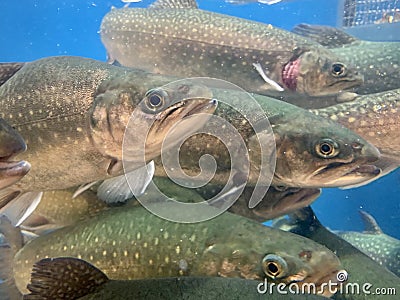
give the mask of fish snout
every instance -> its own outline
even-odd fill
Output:
[[[381,155],[380,152],[377,147],[367,142],[363,143],[353,143],[351,146],[354,152],[354,153],[358,154],[358,157],[363,158],[366,162],[370,163],[371,162],[375,162],[379,159]]]
[[[21,135],[5,121],[2,119],[0,119],[0,159],[5,160],[17,154],[25,151],[27,147],[25,142]]]

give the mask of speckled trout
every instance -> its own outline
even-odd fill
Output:
[[[384,233],[376,221],[371,215],[364,211],[359,211],[364,224],[365,230],[362,232],[346,231],[334,232],[347,241],[380,264],[385,267],[398,276],[400,276],[400,241],[397,239]]]
[[[16,285],[20,291],[25,293],[33,265],[42,258],[65,256],[80,258],[87,261],[103,271],[111,279],[123,279],[158,278],[176,276],[208,276],[235,277],[263,281],[266,277],[271,282],[296,282],[299,286],[310,281],[319,286],[331,279],[334,283],[341,264],[336,256],[326,248],[307,239],[288,233],[272,229],[261,224],[239,216],[226,213],[205,222],[184,224],[164,220],[150,213],[142,207],[128,208],[114,208],[92,218],[37,238],[25,245],[9,262],[14,268],[8,276],[14,277]],[[11,255],[18,245],[12,245],[11,241],[19,241],[16,237],[18,229],[13,227],[2,217],[2,230],[11,248],[4,249],[1,256]],[[192,214],[204,214],[209,215],[213,207],[205,206]],[[330,295],[329,291],[322,289],[323,295]],[[162,209],[170,209],[169,205]]]
[[[195,1],[173,0],[158,0],[148,8],[131,8],[113,9],[103,18],[100,30],[101,38],[111,60],[115,60],[124,66],[141,68],[155,72],[180,76],[208,76],[223,79],[238,85],[249,92],[269,95],[271,91],[281,96],[284,91],[299,98],[299,94],[315,96],[332,95],[361,84],[363,79],[351,66],[344,63],[333,53],[319,44],[287,31],[269,25],[198,9]]]
[[[324,46],[329,48],[333,53],[343,61],[350,63],[355,67],[358,72],[364,76],[364,83],[353,89],[360,94],[368,94],[381,92],[400,88],[400,42],[377,42],[360,40],[334,27],[302,24],[294,27],[293,32],[314,40]]]
[[[380,157],[379,151],[372,145],[355,133],[335,122],[326,118],[319,118],[306,110],[284,102],[261,95],[253,95],[267,116],[272,128],[276,150],[276,163],[272,180],[272,184],[278,186],[305,187],[333,187],[342,186],[371,179],[379,174],[375,168],[369,166]],[[198,175],[201,171],[198,164],[200,157],[205,154],[211,154],[219,164],[215,177],[215,182],[226,182],[227,172],[231,167],[229,154],[224,144],[212,136],[208,135],[197,135],[186,140],[180,149],[180,165],[186,174],[193,176]],[[214,114],[226,119],[238,129],[248,148],[251,165],[248,184],[255,184],[258,173],[260,149],[250,125],[239,113],[229,107],[220,105]],[[231,90],[219,90],[213,88],[213,95],[218,98],[229,98],[233,103],[241,101],[241,93]],[[165,171],[157,168],[155,173],[160,176],[165,176]]]
[[[122,300],[126,299],[145,300],[172,299],[180,300],[189,299],[201,299],[206,298],[210,300],[233,299],[239,299],[260,300],[265,298],[268,292],[268,299],[277,300],[287,300],[288,290],[280,293],[274,287],[271,293],[257,281],[237,278],[207,277],[175,277],[152,279],[124,280],[110,280],[103,272],[87,262],[79,259],[61,257],[44,259],[34,265],[31,281],[28,287],[31,293],[24,295],[23,300],[34,300],[56,299],[70,297],[77,297],[81,300],[97,299],[108,300]],[[310,294],[291,295],[291,299],[298,300],[326,299],[321,296]]]
[[[358,96],[354,101],[340,104],[329,107],[310,111],[319,116],[327,118],[339,123],[352,130],[379,148],[381,154],[400,161],[400,89],[373,94]]]
[[[13,161],[12,158],[19,153],[26,151],[26,146],[25,142],[19,133],[8,124],[4,119],[0,118],[0,190],[8,186],[13,184],[18,181],[29,172],[30,168],[30,164],[27,162],[22,160],[20,161]],[[1,208],[1,201],[0,206]]]
[[[212,97],[211,91],[206,86],[183,82],[173,83],[164,88],[160,87],[174,80],[169,77],[148,73],[143,71],[117,67],[105,63],[78,57],[50,57],[26,64],[5,82],[0,88],[1,116],[19,131],[27,145],[27,151],[17,157],[29,161],[32,166],[29,174],[2,194],[0,199],[10,199],[10,194],[67,188],[81,184],[122,174],[122,145],[126,127],[133,112],[138,113],[135,119],[134,133],[128,137],[132,141],[151,124],[146,140],[145,148],[146,162],[160,154],[162,141],[169,130],[179,122],[185,131],[194,130],[206,122],[206,117],[201,118],[193,117],[197,113],[213,113],[217,103]],[[127,159],[133,161],[143,161],[144,157],[135,157],[135,144],[131,143],[130,155]],[[180,132],[177,128],[173,133],[179,141]]]
[[[343,125],[358,134],[377,147],[382,154],[380,159],[374,164],[382,170],[380,177],[396,169],[400,164],[400,138],[399,134],[400,128],[400,89],[389,91],[373,94],[358,96],[354,101],[340,104],[325,108],[316,110],[310,110],[316,115],[328,118]]]
[[[300,210],[290,215],[290,221],[281,219],[275,223],[275,227],[289,231],[309,238],[331,249],[340,259],[347,273],[342,273],[348,280],[345,286],[336,293],[333,298],[338,299],[364,300],[370,298],[372,294],[374,299],[385,299],[393,297],[395,298],[400,288],[400,278],[380,265],[369,257],[346,241],[324,227],[313,213],[312,209],[308,207]],[[366,293],[362,292],[362,288],[365,283],[370,283]],[[378,289],[386,290],[387,294],[380,294]],[[357,284],[360,288],[358,293]]]

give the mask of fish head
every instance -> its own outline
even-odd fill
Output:
[[[312,50],[304,52],[295,59],[286,64],[282,73],[282,81],[288,88],[296,92],[306,94],[312,96],[321,96],[334,95],[354,87],[359,86],[363,83],[363,76],[358,73],[355,68],[335,57],[333,53],[328,52],[328,50],[316,48]]]
[[[274,174],[273,184],[296,187],[335,187],[356,184],[373,178],[380,174],[380,169],[374,166],[373,162],[377,161],[380,156],[378,149],[356,134],[344,127],[328,119],[318,119],[304,112],[291,115],[291,122],[282,122],[273,126],[276,144],[276,166]],[[305,124],[309,124],[305,130]]]
[[[295,246],[293,250],[297,253],[292,254],[287,252],[279,251],[273,253],[269,253],[264,256],[262,260],[262,269],[266,277],[273,282],[282,283],[293,286],[294,284],[301,291],[304,289],[311,288],[306,293],[319,294],[327,297],[331,296],[334,292],[328,289],[326,285],[330,282],[334,284],[338,283],[338,273],[344,271],[340,269],[341,263],[335,254],[321,245],[321,249],[312,249],[312,247],[299,249]]]
[[[179,141],[182,132],[188,133],[194,131],[203,125],[215,110],[217,106],[217,101],[213,99],[211,90],[205,85],[194,83],[189,80],[175,81],[159,87],[143,90],[144,85],[138,85],[125,80],[122,84],[117,77],[112,84],[98,94],[89,112],[89,122],[91,139],[97,150],[107,157],[111,157],[115,161],[121,161],[124,155],[124,160],[134,164],[139,161],[140,165],[144,160],[148,161],[161,154],[161,148],[166,149],[171,146],[162,143],[168,132],[170,142],[175,138],[175,142]],[[154,79],[147,79],[152,84],[156,84]],[[144,74],[144,80],[151,75]]]
[[[0,190],[15,183],[25,176],[29,172],[30,168],[30,164],[27,162],[22,160],[20,161],[12,161],[11,158],[20,153],[25,151],[27,147],[23,139],[18,132],[14,129],[4,120],[0,118]]]

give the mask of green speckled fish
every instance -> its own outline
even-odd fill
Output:
[[[238,299],[260,300],[267,298],[265,294],[258,292],[260,282],[236,278],[206,277],[175,277],[152,279],[128,280],[110,280],[103,272],[92,265],[82,260],[74,258],[55,258],[53,259],[43,259],[34,265],[31,281],[28,287],[30,294],[24,295],[23,300],[36,300],[78,298],[82,300],[98,299],[107,300],[123,300],[127,299],[144,300],[174,299],[178,300],[191,299],[204,299],[205,297],[209,300]],[[268,300],[282,300],[287,299],[287,290],[279,293],[275,287],[272,293],[268,293]],[[290,299],[301,300],[326,299],[321,296],[308,294],[298,295],[293,294]]]
[[[360,211],[365,227],[365,232],[334,232],[342,238],[350,243],[373,259],[381,265],[387,268],[396,275],[400,277],[400,241],[382,232],[382,231],[373,217],[364,211]]]
[[[279,91],[279,97],[284,91],[299,99],[299,94],[315,96],[332,95],[361,84],[363,79],[352,67],[345,64],[332,52],[316,43],[289,32],[265,24],[197,9],[196,1],[174,0],[158,0],[147,9],[137,8],[112,9],[103,19],[100,30],[101,39],[107,50],[111,60],[116,60],[124,66],[141,68],[155,72],[180,76],[208,76],[223,79],[238,85],[247,91],[262,94]]]
[[[167,133],[176,123],[180,122],[185,130],[195,130],[206,122],[206,118],[190,118],[197,113],[213,113],[216,107],[216,100],[212,100],[212,92],[205,86],[182,82],[172,83],[167,87],[160,87],[175,80],[170,77],[152,74],[143,71],[117,67],[102,62],[76,57],[51,57],[25,64],[0,87],[1,116],[19,131],[27,145],[27,151],[17,157],[28,161],[32,166],[31,170],[22,180],[10,187],[11,191],[1,191],[0,199],[11,200],[10,194],[60,189],[115,176],[122,173],[122,145],[126,127],[133,112],[138,113],[135,119],[134,133],[128,141],[132,141],[152,123],[146,141],[146,162],[160,154],[162,141]],[[140,147],[140,142],[131,143],[130,155],[127,160],[143,162],[143,157],[135,157],[135,147]]]
[[[300,286],[307,282],[313,282],[319,287],[330,279],[334,281],[341,264],[335,255],[323,246],[298,236],[269,228],[246,218],[226,213],[205,222],[186,224],[166,221],[148,212],[143,207],[123,208],[110,209],[92,218],[37,238],[26,245],[16,254],[13,263],[13,275],[9,273],[5,275],[5,268],[1,270],[2,279],[8,276],[14,277],[16,285],[21,292],[27,292],[26,286],[30,278],[30,273],[34,263],[44,258],[66,256],[84,259],[103,271],[111,279],[123,279],[156,278],[176,276],[209,276],[236,277],[263,281],[266,277],[272,282],[295,282]],[[11,248],[1,253],[3,257],[18,248],[9,241],[15,240],[16,230],[2,218],[2,230]],[[205,206],[195,212],[196,216],[204,214],[209,215],[216,208]],[[324,295],[329,295],[329,291],[323,290]],[[162,209],[170,209],[166,206]]]
[[[324,227],[319,221],[310,207],[306,207],[290,215],[290,220],[278,219],[275,224],[276,227],[307,237],[327,247],[335,253],[339,258],[348,274],[348,282],[333,298],[339,300],[343,299],[356,300],[377,299],[395,299],[396,295],[400,289],[400,278],[377,263],[369,257],[346,241]],[[366,283],[370,285],[365,288],[366,292],[362,291],[362,288]],[[385,289],[387,294],[379,294],[379,291]],[[356,285],[359,287],[358,293]]]

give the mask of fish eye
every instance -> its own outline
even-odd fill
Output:
[[[333,63],[331,71],[332,71],[332,75],[336,77],[341,77],[345,75],[346,69],[345,65],[341,63]]]
[[[263,258],[262,263],[263,270],[265,274],[269,277],[274,278],[281,278],[285,276],[287,274],[288,268],[286,261],[280,256],[273,254],[268,254]]]
[[[315,145],[315,150],[318,155],[324,158],[332,158],[336,156],[339,152],[338,149],[339,147],[337,143],[330,139],[324,139]]]
[[[163,106],[165,102],[167,96],[165,92],[161,90],[153,89],[147,92],[145,96],[146,98],[146,104],[150,109],[155,110]]]

